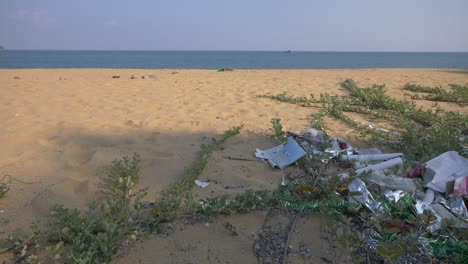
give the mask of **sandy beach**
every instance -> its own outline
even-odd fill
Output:
[[[235,125],[244,124],[241,134],[227,141],[223,150],[215,153],[199,180],[211,181],[210,187],[202,189],[195,187],[193,194],[195,199],[214,195],[239,193],[249,189],[274,189],[280,184],[282,177],[297,170],[294,166],[283,170],[273,170],[263,161],[228,160],[226,156],[253,159],[254,148],[269,148],[277,144],[272,138],[271,118],[280,118],[285,130],[298,130],[310,127],[310,115],[320,109],[308,108],[254,97],[260,94],[276,94],[286,91],[295,96],[319,95],[325,93],[344,95],[338,83],[350,77],[360,85],[385,84],[389,95],[402,99],[405,93],[401,88],[406,82],[427,86],[446,86],[451,83],[468,85],[468,70],[427,69],[309,70],[235,70],[231,72],[218,72],[214,70],[80,69],[38,69],[16,70],[0,70],[0,178],[10,174],[13,180],[10,191],[0,201],[0,219],[10,221],[0,227],[3,232],[30,232],[29,226],[34,221],[47,222],[51,206],[59,202],[68,207],[84,209],[94,200],[99,199],[100,180],[112,160],[138,152],[142,158],[140,187],[149,187],[148,200],[155,199],[164,189],[181,179],[184,170],[196,157],[200,146]],[[160,263],[257,263],[252,251],[252,235],[264,223],[265,211],[251,214],[223,217],[214,222],[174,228],[174,233],[165,238],[156,237],[137,245],[129,254],[118,259],[118,263],[153,263],[157,257]],[[309,232],[300,232],[291,240],[294,246],[317,243],[322,219],[299,219],[298,228]],[[338,121],[327,118],[330,135],[344,137],[359,147],[367,147],[356,138],[354,130]],[[233,223],[242,234],[234,237],[228,235],[222,225],[226,221]],[[306,262],[297,261],[292,263],[320,263],[329,252],[325,248]],[[438,102],[442,108],[467,114],[468,110],[455,104]],[[157,78],[131,79],[131,75],[155,74]],[[434,102],[417,100],[417,104],[429,109],[434,107]],[[356,116],[359,122],[371,124],[365,117]]]

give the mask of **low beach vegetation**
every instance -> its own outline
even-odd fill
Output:
[[[225,195],[210,197],[195,201],[192,196],[193,183],[205,169],[212,154],[221,148],[229,138],[238,135],[243,126],[237,126],[228,130],[221,137],[201,146],[199,158],[184,170],[184,177],[168,189],[156,201],[148,202],[145,198],[148,190],[139,186],[140,156],[136,154],[113,162],[104,181],[105,199],[91,204],[87,210],[81,211],[60,205],[54,206],[51,212],[51,222],[45,225],[33,225],[32,235],[26,237],[11,233],[4,242],[9,250],[15,254],[17,263],[32,262],[41,257],[65,263],[108,263],[131,248],[134,243],[156,234],[164,234],[172,221],[182,218],[191,220],[189,222],[208,221],[216,216],[250,212],[256,210],[285,210],[293,220],[299,216],[320,215],[328,216],[328,239],[338,242],[359,263],[418,263],[427,262],[464,263],[468,257],[467,230],[456,227],[451,222],[443,223],[438,233],[427,232],[428,228],[438,219],[427,210],[422,214],[415,213],[416,198],[408,193],[395,202],[382,194],[374,198],[388,209],[378,216],[369,209],[356,210],[349,198],[363,194],[348,191],[352,180],[368,176],[350,174],[348,179],[340,178],[331,168],[348,168],[346,162],[332,159],[325,163],[308,154],[297,162],[303,173],[288,179],[288,183],[273,190],[250,190],[233,196]],[[344,96],[321,94],[317,97],[294,97],[285,92],[275,95],[259,95],[258,98],[264,98],[311,108],[311,127],[318,129],[328,138],[326,118],[334,118],[355,129],[358,135],[370,145],[403,152],[411,164],[422,163],[446,151],[457,150],[462,156],[468,132],[468,116],[438,108],[428,110],[417,106],[413,101],[396,99],[387,95],[384,84],[360,87],[352,80],[345,80],[340,85],[348,94]],[[406,85],[404,90],[440,95],[446,101],[455,93],[465,93],[466,87],[454,85],[448,95],[436,88]],[[363,124],[349,117],[349,112],[384,121],[396,129],[392,131]],[[272,118],[273,136],[280,144],[288,139],[279,118]],[[8,190],[8,184],[0,182],[0,199]],[[289,249],[285,248],[281,259],[285,258]],[[450,99],[459,104],[464,101]],[[415,180],[420,187],[421,180]]]

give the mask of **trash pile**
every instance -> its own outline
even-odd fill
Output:
[[[155,79],[156,77],[156,75],[154,74],[148,74],[142,75],[134,74],[132,75],[131,75],[130,79]],[[113,77],[114,79],[114,76]]]
[[[411,263],[423,256],[428,257],[434,252],[429,245],[430,241],[449,240],[467,242],[468,212],[466,205],[468,198],[468,160],[455,151],[448,151],[422,164],[406,161],[404,153],[383,153],[377,148],[359,150],[343,139],[337,137],[331,138],[321,131],[311,128],[301,131],[290,131],[288,141],[268,150],[256,150],[255,157],[267,160],[271,167],[283,169],[304,157],[317,160],[324,164],[335,163],[347,164],[348,170],[339,174],[339,180],[346,184],[348,189],[344,197],[343,192],[336,189],[335,193],[341,196],[347,207],[345,214],[357,216],[360,212],[367,211],[369,222],[378,222],[377,227],[361,225],[362,230],[358,230],[362,235],[361,246],[389,260]],[[406,239],[404,247],[395,242],[397,236],[409,238],[410,234],[414,234],[412,238],[415,243],[411,248]],[[297,193],[302,194],[317,187],[315,186],[304,186],[297,189]],[[463,230],[464,235],[458,237],[453,230]],[[327,181],[314,181],[319,185]],[[398,249],[389,250],[390,245]],[[286,185],[283,177],[281,185]]]
[[[230,68],[224,68],[224,67],[219,69],[216,71],[221,72],[230,72],[234,70]]]

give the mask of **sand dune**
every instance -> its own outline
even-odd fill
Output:
[[[252,158],[255,147],[266,148],[276,144],[269,136],[271,132],[270,118],[280,117],[285,129],[301,129],[309,126],[309,116],[316,110],[254,97],[259,94],[276,94],[287,90],[291,95],[304,96],[323,93],[346,94],[339,87],[339,82],[352,77],[359,85],[386,84],[390,95],[400,98],[404,96],[401,86],[408,82],[431,86],[446,85],[450,83],[468,85],[468,71],[457,70],[413,69],[333,70],[238,70],[231,72],[218,72],[210,70],[51,69],[31,69],[27,70],[0,70],[0,176],[10,175],[24,183],[14,182],[8,195],[0,200],[0,219],[10,219],[10,224],[1,226],[1,230],[28,232],[31,221],[47,221],[50,207],[56,203],[83,209],[92,201],[99,198],[99,182],[107,167],[113,159],[138,152],[142,159],[141,186],[149,186],[149,199],[154,199],[161,191],[181,178],[183,171],[195,158],[200,145],[235,125],[244,124],[245,128],[241,135],[228,141],[224,150],[216,153],[200,179],[215,182],[208,188],[194,190],[194,197],[204,197],[217,194],[242,192],[246,189],[276,188],[282,177],[295,168],[272,171],[263,161],[237,161],[223,158],[229,156]],[[355,131],[331,119],[330,132],[353,141]],[[149,264],[155,253],[146,255],[140,250],[122,261],[132,262],[140,259]],[[438,103],[445,109],[468,113],[468,109],[449,103]],[[156,79],[129,79],[132,74],[156,74]],[[202,237],[204,233],[197,228],[181,236]],[[222,258],[225,253],[215,245],[208,245]],[[172,245],[164,245],[163,251],[169,251],[178,246],[176,242]],[[421,105],[430,109],[433,102],[417,101]],[[163,243],[156,240],[145,242],[155,247]],[[205,239],[216,239],[220,236],[214,232]],[[121,79],[112,79],[111,75],[119,75]],[[177,235],[169,241],[178,240]],[[245,220],[231,220],[240,223]]]

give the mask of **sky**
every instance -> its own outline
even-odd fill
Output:
[[[8,49],[96,50],[271,50],[336,51],[468,51],[468,0],[229,0],[134,0],[0,0],[0,45]]]

